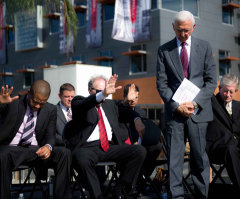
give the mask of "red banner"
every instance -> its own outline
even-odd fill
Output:
[[[91,26],[92,30],[96,31],[94,30],[96,30],[97,22],[97,4],[96,0],[92,0],[91,3]]]

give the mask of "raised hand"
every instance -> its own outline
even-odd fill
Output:
[[[118,78],[118,75],[114,74],[113,77],[112,75],[108,81],[106,79],[105,84],[105,88],[103,92],[103,95],[106,97],[109,95],[114,93],[118,90],[122,88],[122,86],[115,87],[116,82]]]
[[[127,100],[126,98],[127,102],[131,101],[134,101],[136,98],[137,94],[135,86],[135,84],[131,84],[131,85],[128,90]]]
[[[5,104],[10,103],[19,98],[18,96],[12,97],[11,96],[12,90],[13,92],[13,87],[10,88],[10,90],[7,84],[5,88],[3,87],[5,86],[2,86],[0,96],[0,104]]]

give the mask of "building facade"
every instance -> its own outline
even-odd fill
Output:
[[[51,65],[65,65],[77,61],[90,65],[100,65],[112,68],[113,73],[119,74],[119,84],[124,85],[127,83],[136,83],[140,88],[140,104],[146,108],[153,119],[158,117],[160,104],[163,103],[157,92],[155,83],[157,51],[159,46],[172,39],[175,35],[172,26],[173,18],[177,11],[183,10],[188,10],[194,14],[196,22],[196,27],[193,33],[193,36],[206,40],[210,43],[213,49],[213,54],[217,67],[218,78],[227,73],[233,73],[240,76],[240,0],[213,0],[209,1],[191,0],[151,0],[152,6],[150,13],[150,31],[151,37],[150,41],[143,43],[129,43],[115,40],[111,38],[114,14],[114,0],[98,0],[102,5],[102,45],[98,48],[86,48],[86,0],[76,0],[75,5],[78,18],[78,33],[74,45],[74,53],[64,54],[59,54],[59,16],[56,14],[46,13],[43,8],[43,22],[42,26],[43,30],[42,34],[43,48],[19,52],[15,50],[14,28],[9,27],[4,28],[7,44],[6,49],[7,63],[0,65],[0,81],[2,85],[7,84],[14,86],[16,93],[20,91],[28,89],[31,84],[34,80],[43,78],[43,69]],[[113,97],[117,99],[122,98],[122,93],[120,92]]]

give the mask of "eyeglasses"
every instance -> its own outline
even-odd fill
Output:
[[[97,89],[93,88],[90,89],[97,91],[95,92],[98,93],[102,91],[102,90]]]

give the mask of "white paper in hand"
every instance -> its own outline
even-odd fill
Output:
[[[197,86],[187,79],[185,77],[183,81],[181,84],[178,88],[176,92],[174,94],[172,99],[176,102],[180,103],[194,101],[192,100],[196,97],[200,90]]]

